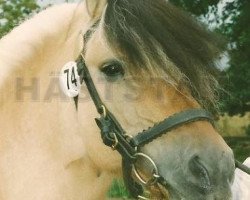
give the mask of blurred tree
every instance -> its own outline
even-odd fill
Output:
[[[244,114],[250,111],[250,11],[250,0],[235,0],[232,2],[227,3],[223,11],[223,22],[220,28],[221,32],[226,35],[230,42],[229,49],[230,63],[229,61],[230,67],[226,71],[229,79],[224,87],[230,92],[230,97],[225,101],[223,109],[231,114]]]
[[[214,10],[215,8],[216,10],[218,4],[220,0],[191,0],[193,1],[187,0],[171,0],[169,1],[179,7],[183,8],[183,9],[188,11],[198,16],[203,15],[209,14],[208,13],[212,6]]]
[[[228,1],[218,0],[169,0],[174,4],[194,14],[195,16],[205,18],[208,23],[216,24],[217,26],[216,30],[224,35],[229,42],[229,47],[228,51],[229,55],[229,68],[225,69],[224,75],[226,75],[226,80],[223,86],[229,95],[224,94],[222,100],[222,111],[227,112],[231,115],[238,114],[244,114],[250,111],[250,0],[233,0]],[[218,4],[222,5],[223,1],[225,5],[220,13],[218,11]]]
[[[39,10],[39,6],[37,4],[35,0],[0,0],[0,38],[2,37],[19,24],[32,13]]]

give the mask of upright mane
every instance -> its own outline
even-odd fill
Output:
[[[190,16],[183,12],[164,0],[124,0],[120,1],[114,0],[108,0],[108,4],[105,15],[104,22],[104,28],[107,40],[115,51],[121,53],[123,59],[128,63],[132,63],[134,67],[130,69],[131,73],[140,70],[145,70],[157,77],[159,77],[165,74],[163,78],[172,83],[177,85],[184,84],[189,88],[193,95],[203,107],[214,110],[217,98],[216,91],[218,87],[218,83],[216,79],[217,70],[215,61],[220,53],[224,46],[223,40],[208,30]]]

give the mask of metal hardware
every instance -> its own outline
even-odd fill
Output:
[[[103,111],[102,115],[105,119],[107,116],[107,111],[105,106],[103,104],[101,107],[102,109],[102,113]]]
[[[138,197],[139,200],[151,200],[148,198],[144,197],[140,195]]]
[[[129,140],[133,139],[133,136],[126,134],[124,134],[124,137],[128,140]]]
[[[139,158],[137,157],[142,157],[148,160],[152,165],[154,169],[154,174],[153,172],[152,178],[147,181],[142,178],[135,166],[135,162],[132,166],[132,169],[136,177],[142,184],[148,186],[153,185],[158,181],[156,180],[160,177],[159,174],[158,169],[154,161],[147,155],[143,153],[137,153],[136,152],[135,157]]]
[[[115,141],[113,145],[111,146],[112,150],[116,150],[116,148],[119,143],[119,142],[115,133],[111,133]]]

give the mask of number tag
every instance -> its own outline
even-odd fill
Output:
[[[79,96],[81,86],[80,82],[80,78],[77,71],[77,63],[73,61],[72,61],[65,64],[60,73],[60,85],[62,90],[65,94],[66,96],[71,97],[76,97],[78,94]]]

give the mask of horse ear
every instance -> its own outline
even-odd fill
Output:
[[[102,13],[107,3],[107,0],[86,0],[86,5],[88,13],[91,18],[93,18],[101,16]]]

